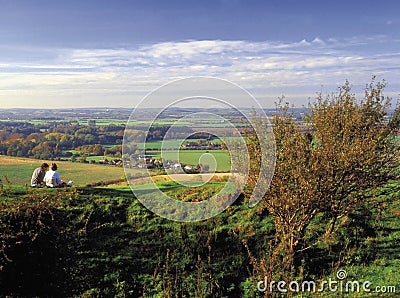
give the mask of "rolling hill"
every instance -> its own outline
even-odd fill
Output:
[[[117,180],[122,178],[124,174],[123,168],[119,167],[72,162],[64,161],[56,161],[58,166],[60,175],[62,180],[67,181],[72,180],[76,186],[85,186],[85,185],[103,181]],[[4,183],[6,180],[5,175],[12,185],[22,185],[29,184],[33,170],[45,161],[41,160],[6,156],[0,156],[0,178]],[[50,164],[52,161],[46,161]]]

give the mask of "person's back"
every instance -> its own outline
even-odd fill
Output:
[[[57,170],[57,165],[54,163],[52,163],[49,172],[48,170],[44,178],[44,181],[48,187],[57,187],[64,186],[65,184],[61,179],[59,173],[55,170]]]
[[[46,172],[46,171],[49,167],[50,166],[46,163],[43,163],[41,166],[35,169],[32,175],[31,182],[31,186],[34,187],[41,186],[44,180],[44,179]]]

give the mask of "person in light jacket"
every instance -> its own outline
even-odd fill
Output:
[[[44,178],[44,182],[46,183],[46,186],[54,188],[69,186],[68,184],[71,184],[71,180],[67,185],[67,183],[61,180],[59,173],[57,172],[57,168],[58,168],[56,163],[52,163],[50,167],[50,170],[46,172],[46,174]]]

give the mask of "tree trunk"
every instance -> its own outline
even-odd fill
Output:
[[[332,219],[329,225],[329,227],[326,232],[325,234],[325,238],[329,238],[333,233],[335,229],[336,225],[336,224],[338,217],[335,215]]]

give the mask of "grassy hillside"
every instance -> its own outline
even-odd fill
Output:
[[[0,296],[19,297],[34,296],[73,297],[263,297],[257,290],[257,281],[263,278],[254,273],[243,239],[247,243],[252,254],[256,256],[263,255],[269,242],[273,237],[274,223],[271,217],[245,205],[233,206],[218,216],[205,221],[193,223],[180,223],[166,220],[150,212],[135,199],[130,191],[107,188],[72,188],[68,189],[27,189],[17,193],[4,191],[0,197],[6,198],[0,206],[0,238],[3,242],[3,252],[0,256]],[[345,238],[348,245],[344,255],[338,254],[334,245],[322,246],[306,252],[299,261],[299,270],[295,280],[337,280],[336,273],[339,267],[347,271],[349,280],[372,281],[371,290],[378,286],[396,286],[396,293],[357,292],[353,293],[326,292],[298,294],[293,297],[397,297],[400,288],[399,213],[400,203],[398,199],[385,207],[380,223],[374,223],[375,216],[370,217],[367,225],[376,231],[365,238],[362,222],[349,220],[342,228],[339,237]],[[337,239],[339,246],[343,239]],[[314,224],[321,224],[319,220]]]
[[[57,162],[58,168],[61,178],[66,181],[72,180],[76,186],[85,186],[85,185],[97,182],[121,179],[124,173],[123,168],[119,167],[110,166],[68,162],[61,162]],[[6,156],[0,156],[0,179],[4,180],[4,176],[7,176],[12,185],[22,185],[29,184],[33,170],[45,161],[33,159],[12,157]],[[46,161],[50,164],[52,161]]]

